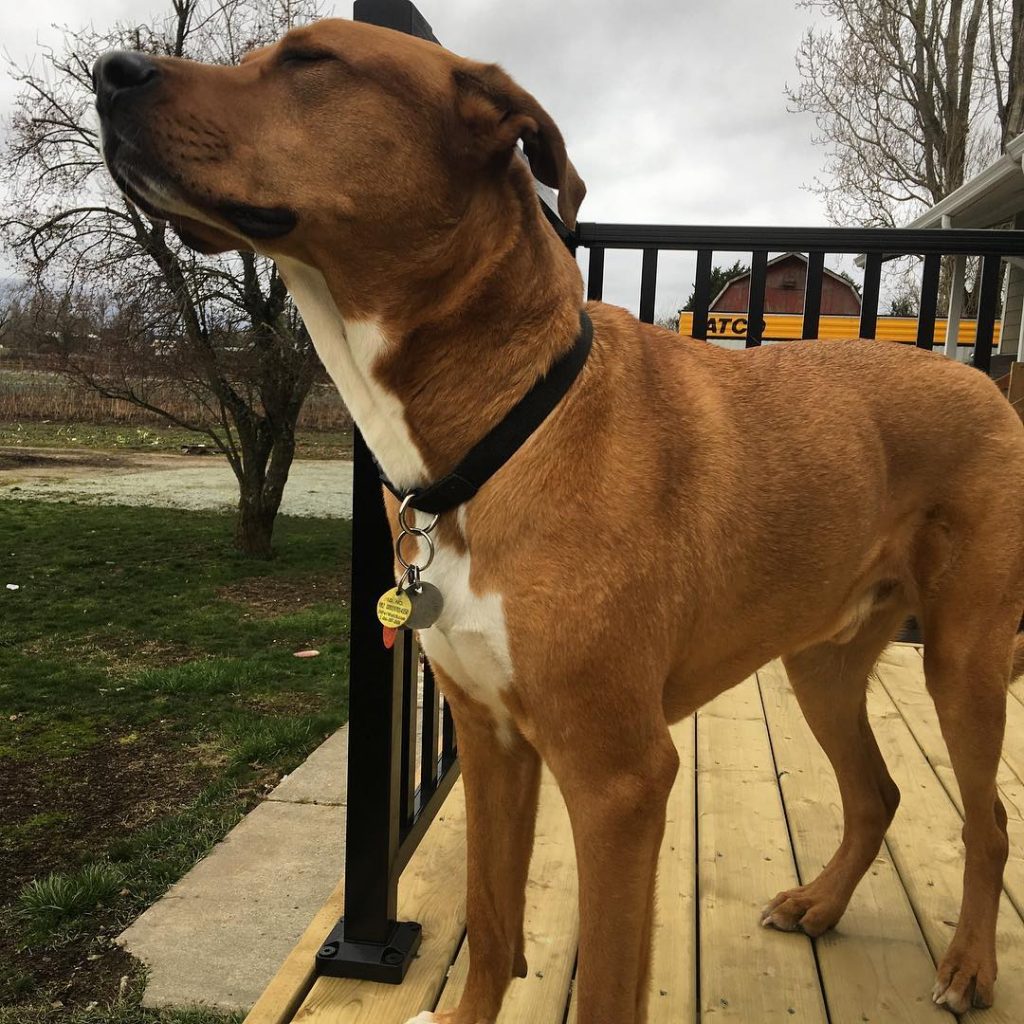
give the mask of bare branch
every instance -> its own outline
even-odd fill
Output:
[[[902,224],[958,187],[973,169],[993,156],[994,131],[985,114],[992,111],[1006,141],[1011,95],[1017,98],[1020,120],[1024,122],[1024,72],[1012,77],[1024,56],[1024,0],[803,0],[802,5],[827,16],[832,28],[807,31],[797,52],[800,86],[787,90],[791,110],[811,113],[816,118],[816,141],[826,149],[825,174],[809,188],[824,198],[832,220]]]

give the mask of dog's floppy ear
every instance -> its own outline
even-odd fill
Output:
[[[532,171],[537,179],[558,191],[558,212],[563,222],[571,229],[575,227],[578,209],[586,193],[586,187],[567,156],[563,137],[553,120],[532,95],[518,85],[497,65],[467,64],[454,70],[459,116],[470,130],[476,148],[487,159],[510,153],[520,139]]]

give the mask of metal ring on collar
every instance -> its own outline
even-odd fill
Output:
[[[439,514],[434,514],[432,519],[428,525],[421,528],[416,526],[415,519],[411,525],[406,520],[406,515],[409,510],[410,502],[416,497],[415,493],[406,496],[402,501],[399,510],[398,516],[400,524],[403,530],[410,533],[415,532],[429,533],[436,525],[440,517]],[[412,508],[414,518],[416,510]]]
[[[415,529],[411,530],[404,530],[400,533],[395,545],[396,558],[404,569],[409,569],[413,564],[417,565],[420,571],[424,570],[432,563],[435,553],[435,547],[432,539],[425,530]],[[428,550],[426,561],[421,564],[409,562],[404,559],[402,552],[402,542],[409,536],[421,537],[426,543]]]

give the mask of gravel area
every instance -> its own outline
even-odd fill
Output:
[[[232,510],[238,505],[238,485],[230,468],[221,456],[184,456],[144,453],[71,450],[0,448],[0,499],[72,500],[98,504],[111,504],[204,510]],[[352,508],[352,464],[348,461],[295,460],[292,465],[281,508],[281,514],[312,517],[350,517]]]

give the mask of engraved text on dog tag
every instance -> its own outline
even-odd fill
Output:
[[[412,605],[407,592],[399,592],[397,588],[393,588],[384,593],[377,603],[377,616],[382,625],[391,628],[398,628],[405,625],[411,613]]]

